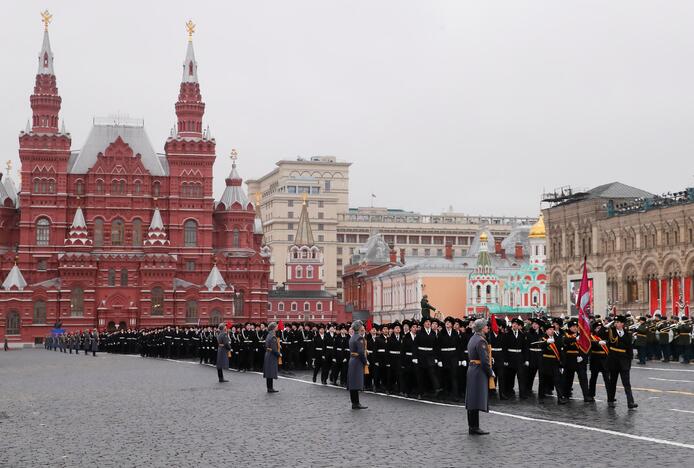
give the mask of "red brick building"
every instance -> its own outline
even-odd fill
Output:
[[[0,278],[0,338],[6,335],[11,344],[33,343],[49,333],[55,322],[62,321],[64,329],[142,327],[250,320],[258,321],[266,318],[269,285],[269,260],[261,254],[262,230],[253,205],[243,191],[235,162],[221,200],[215,203],[212,191],[215,140],[203,123],[204,110],[192,40],[189,36],[178,100],[175,104],[177,124],[164,144],[164,154],[155,153],[141,121],[98,118],[81,149],[73,149],[71,137],[59,120],[61,101],[53,68],[53,56],[46,27],[38,63],[34,91],[30,98],[33,119],[19,135],[19,155],[21,163],[21,189],[18,194],[9,178],[0,181]]]
[[[325,290],[325,283],[324,258],[322,250],[315,243],[307,209],[306,200],[304,200],[296,234],[292,245],[288,248],[286,263],[286,280],[283,286],[276,288],[269,292],[268,318],[275,320],[296,321],[304,321],[324,323],[339,321],[343,322],[349,319],[344,314],[344,305],[338,301],[335,295]]]

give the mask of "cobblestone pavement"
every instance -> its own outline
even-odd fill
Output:
[[[367,411],[351,411],[346,390],[312,384],[305,372],[276,382],[280,394],[268,395],[259,374],[227,372],[230,383],[218,384],[215,369],[197,363],[149,359],[133,356],[101,355],[97,357],[68,355],[41,350],[19,350],[0,354],[0,466],[20,467],[43,466],[216,466],[365,466],[435,467],[460,466],[536,466],[547,457],[564,467],[689,466],[694,455],[694,366],[655,364],[633,370],[632,378],[639,409],[628,412],[623,395],[616,410],[607,409],[603,389],[599,389],[599,402],[592,405],[577,401],[561,407],[551,403],[494,402],[493,414],[481,414],[482,426],[493,434],[476,438],[467,435],[465,411],[459,406],[366,393],[361,399]]]

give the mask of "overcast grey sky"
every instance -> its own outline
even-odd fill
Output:
[[[278,159],[329,154],[351,162],[350,206],[368,206],[373,192],[378,205],[430,213],[450,207],[469,214],[536,215],[541,191],[567,184],[585,188],[616,180],[655,192],[673,191],[694,185],[694,65],[694,2],[688,1],[433,1],[383,0],[199,1],[21,1],[3,4],[5,22],[0,30],[3,69],[0,92],[0,151],[18,167],[17,136],[30,114],[30,99],[43,32],[39,12],[48,7],[54,16],[50,31],[59,89],[64,102],[61,113],[73,138],[73,150],[82,146],[94,117],[120,112],[143,119],[154,148],[160,151],[175,120],[174,108],[186,46],[185,21],[191,17],[198,26],[194,41],[207,122],[217,140],[215,195],[219,196],[230,168],[229,151],[238,148],[240,175],[250,179],[270,171]]]

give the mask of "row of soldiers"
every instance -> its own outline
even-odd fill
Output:
[[[500,399],[509,399],[517,394],[522,399],[532,396],[535,377],[540,376],[536,394],[540,400],[556,392],[559,403],[565,403],[573,391],[574,376],[577,375],[585,402],[594,401],[598,379],[601,374],[608,391],[617,377],[629,379],[620,369],[628,369],[633,355],[632,334],[627,332],[629,343],[611,342],[609,335],[617,325],[605,326],[598,317],[591,324],[590,349],[586,354],[577,346],[579,334],[577,321],[564,322],[561,318],[540,318],[519,320],[496,320],[487,335],[498,388],[493,391]],[[411,320],[367,327],[367,344],[370,371],[366,379],[366,386],[372,390],[421,397],[427,394],[456,401],[464,397],[468,364],[467,343],[472,335],[471,324],[475,317],[456,319],[449,317],[442,321],[426,317],[421,323]],[[349,358],[348,342],[352,332],[347,324],[291,323],[277,331],[283,359],[282,368],[286,371],[311,368],[313,379],[324,384],[345,385]],[[216,332],[213,327],[182,329],[174,326],[150,330],[122,330],[105,336],[105,349],[110,352],[138,352],[143,356],[170,358],[197,358],[202,363],[215,364],[218,348]],[[231,352],[230,367],[240,371],[262,369],[264,343],[267,333],[265,324],[247,323],[239,326],[228,324]],[[617,365],[609,366],[610,356]]]
[[[96,352],[100,350],[101,336],[97,330],[81,330],[78,332],[71,332],[45,336],[44,342],[44,349],[72,354],[73,350],[76,355],[81,351],[84,351],[85,355],[92,351],[92,356],[96,356]]]
[[[694,347],[692,337],[693,329],[691,321],[688,316],[681,318],[677,316],[668,317],[662,317],[660,313],[656,313],[652,318],[640,317],[637,324],[630,326],[636,329],[635,346],[638,352],[638,362],[642,365],[651,360],[659,360],[663,362],[680,361],[684,364],[689,364],[694,354]]]

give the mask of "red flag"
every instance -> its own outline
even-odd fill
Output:
[[[496,319],[495,314],[492,313],[490,317],[491,324],[491,328],[494,333],[497,334],[499,333],[499,329],[497,320]]]
[[[366,320],[365,328],[366,332],[370,332],[371,328],[372,330],[373,324],[371,318],[370,318]]]
[[[584,264],[582,280],[581,281],[576,306],[578,310],[578,323],[580,332],[577,344],[580,350],[584,353],[588,353],[591,347],[590,334],[591,334],[589,317],[591,310],[589,284],[587,270],[587,257],[584,257]]]
[[[283,331],[284,329],[284,324],[282,319],[279,320],[277,327],[278,331]]]

